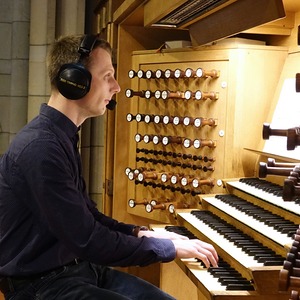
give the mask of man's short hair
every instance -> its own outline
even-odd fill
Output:
[[[47,62],[48,76],[49,76],[52,89],[57,89],[56,83],[56,79],[60,69],[62,65],[72,63],[77,63],[80,57],[78,50],[83,39],[85,35],[69,35],[58,38],[51,46],[47,56]],[[98,48],[102,48],[112,54],[112,49],[109,43],[105,40],[98,38],[95,43],[93,49]],[[89,69],[89,65],[91,62],[90,56],[85,56],[81,61],[81,62],[85,68]]]

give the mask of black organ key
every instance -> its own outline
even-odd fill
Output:
[[[170,232],[172,232],[188,237],[190,239],[197,239],[197,237],[191,232],[186,228],[183,226],[175,226],[169,225],[171,226],[165,226],[165,229]]]
[[[249,282],[241,283],[232,283],[228,284],[226,289],[229,290],[235,291],[240,290],[254,290],[254,288],[252,284],[248,281]]]
[[[211,268],[209,268],[208,271],[209,272],[215,276],[216,277],[221,278],[229,276],[230,277],[238,277],[236,276],[240,273],[238,271],[234,270],[226,269],[222,269],[222,268],[215,270],[217,269],[211,270]]]
[[[207,272],[208,271],[213,277],[218,278],[218,281],[222,284],[220,285],[226,286],[226,290],[254,290],[254,288],[251,282],[247,279],[242,276],[238,271],[233,268],[221,258],[220,257],[219,263],[219,267],[218,268],[212,267],[208,268]],[[203,262],[202,265],[204,266]]]

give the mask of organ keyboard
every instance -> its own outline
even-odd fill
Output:
[[[232,180],[226,181],[226,185],[229,190],[236,194],[239,194],[238,190],[254,196],[263,201],[270,203],[273,207],[277,207],[287,212],[293,213],[288,215],[293,219],[295,218],[294,213],[296,212],[300,212],[300,203],[298,199],[294,199],[293,201],[284,201],[282,198],[282,194],[283,190],[281,186],[278,185],[259,178],[243,178],[239,180]],[[299,220],[297,216],[295,220]]]
[[[257,178],[242,178],[222,181],[226,190],[225,194],[204,194],[199,196],[200,209],[187,209],[176,210],[175,214],[179,228],[183,228],[198,238],[214,245],[222,261],[231,272],[222,268],[214,275],[214,270],[206,269],[201,263],[194,259],[186,260],[176,260],[177,264],[188,276],[197,287],[204,297],[198,299],[261,299],[265,300],[274,299],[282,300],[289,299],[290,290],[285,291],[279,290],[279,274],[282,269],[287,255],[292,245],[300,223],[300,214],[299,203],[297,198],[287,202],[282,200],[282,186]],[[235,273],[239,279],[235,278],[239,283],[231,287],[226,286],[218,277],[223,272],[233,278]],[[167,227],[155,225],[153,230],[171,230]],[[247,282],[243,287],[240,280]]]
[[[242,296],[240,297],[250,296],[255,298],[257,293],[254,291],[254,287],[250,279],[246,278],[241,274],[228,262],[221,257],[219,257],[219,268],[205,268],[204,264],[196,259],[177,259],[176,262],[188,275],[196,285],[204,296],[208,299],[218,299],[219,295],[223,299],[230,299],[232,297]],[[196,238],[195,235],[184,227],[180,226],[170,226],[162,227],[159,225],[153,225],[152,229],[156,231],[172,231],[189,237],[190,238]]]

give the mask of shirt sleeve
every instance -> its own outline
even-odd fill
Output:
[[[96,220],[102,224],[102,225],[106,226],[112,230],[121,232],[122,233],[129,235],[133,235],[133,230],[135,226],[136,225],[130,224],[126,224],[122,222],[120,222],[114,219],[109,217],[102,213],[97,210],[96,206],[95,206],[90,209],[90,210]]]
[[[18,166],[16,171],[22,173],[27,184],[28,188],[26,200],[29,207],[42,227],[47,229],[48,233],[64,244],[66,248],[80,258],[99,264],[116,266],[146,265],[156,262],[166,262],[175,259],[175,248],[171,240],[150,238],[137,238],[131,235],[133,225],[120,223],[98,212],[90,204],[86,194],[81,192],[76,185],[75,167],[72,149],[62,151],[62,146],[56,141],[38,140],[30,144],[22,154],[22,166]],[[23,196],[24,191],[17,191]]]

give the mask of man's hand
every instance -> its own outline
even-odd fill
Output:
[[[197,258],[201,260],[205,265],[208,269],[209,268],[211,264],[214,268],[218,266],[218,256],[216,251],[212,245],[197,239],[192,239],[190,240],[172,240],[176,250],[176,257],[181,258]]]
[[[211,265],[214,267],[218,267],[218,256],[216,251],[212,245],[197,239],[189,239],[186,237],[173,232],[164,231],[160,232],[152,231],[141,231],[138,233],[138,237],[143,237],[141,236],[150,237],[165,239],[170,239],[173,243],[176,250],[176,257],[181,258],[196,258],[200,259],[204,263],[207,268]]]

